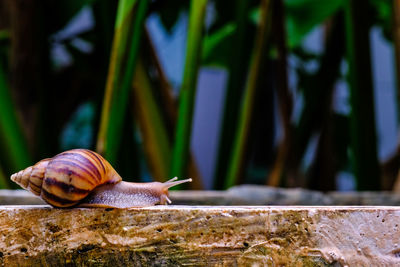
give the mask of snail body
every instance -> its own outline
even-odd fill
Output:
[[[147,206],[170,203],[168,196],[168,188],[183,183],[192,181],[189,179],[178,181],[174,178],[164,183],[157,182],[145,183],[135,183],[125,182],[109,163],[100,155],[92,151],[84,149],[73,149],[59,154],[51,158],[45,159],[11,176],[11,180],[15,182],[25,189],[40,197],[49,204],[55,207],[70,207],[74,206],[89,207],[107,207],[122,208]]]

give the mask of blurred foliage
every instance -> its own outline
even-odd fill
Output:
[[[50,34],[55,33],[64,28],[79,11],[84,7],[93,3],[96,0],[85,0],[81,1],[75,0],[63,0],[55,2],[51,1],[47,1],[43,7],[46,13],[50,16],[49,19],[52,23],[47,26],[47,29]]]
[[[288,44],[291,49],[300,45],[303,38],[308,33],[315,27],[324,21],[331,16],[336,12],[342,7],[345,0],[330,0],[326,1],[312,0],[285,0],[287,20],[286,22],[287,28]]]
[[[241,178],[243,177],[245,162],[245,156],[250,136],[250,130],[251,120],[253,116],[253,108],[256,98],[257,87],[259,76],[262,71],[263,63],[266,57],[264,56],[268,48],[267,44],[271,34],[271,13],[272,5],[269,0],[265,0],[261,2],[261,8],[259,25],[254,45],[254,49],[251,56],[249,73],[246,81],[244,98],[241,107],[238,120],[237,129],[234,139],[232,153],[230,157],[227,174],[224,187],[226,189],[239,183]]]
[[[392,17],[392,13],[393,5],[392,7],[393,0],[370,0],[371,7],[371,11],[373,18],[371,22],[372,25],[376,25],[382,28],[384,35],[388,40],[392,40],[392,23],[393,19]]]
[[[66,124],[64,128],[60,137],[60,146],[62,150],[67,150],[72,149],[78,147],[90,147],[93,143],[93,122],[95,115],[95,108],[93,103],[89,102],[81,105],[77,109]]]
[[[145,70],[143,60],[139,60],[133,84],[133,112],[135,113],[143,135],[143,146],[149,156],[149,165],[155,177],[159,179],[163,177],[168,177],[169,172],[171,148],[169,141],[168,132],[162,116],[162,112],[155,98],[154,93],[153,85],[148,75]]]
[[[21,127],[18,125],[14,107],[4,69],[0,62],[0,134],[2,147],[6,152],[8,159],[4,158],[4,162],[7,162],[11,165],[12,169],[22,169],[27,165],[31,163],[29,154],[26,143],[24,139]]]
[[[230,50],[226,48],[232,43],[233,39],[233,35],[236,29],[236,25],[232,23],[228,23],[216,31],[212,34],[207,35],[204,40],[204,44],[202,53],[203,59],[203,64],[207,65],[214,66],[224,67],[229,65],[228,60],[229,60]]]
[[[101,119],[96,148],[98,152],[102,154],[109,160],[111,164],[115,164],[120,143],[120,137],[122,134],[124,121],[133,79],[141,41],[141,36],[145,19],[147,12],[147,1],[123,0],[119,2],[116,20],[113,44],[111,54],[110,65],[107,79],[106,90],[103,105]]]
[[[240,183],[269,183],[274,174],[279,185],[308,187],[321,190],[335,190],[335,178],[340,171],[354,171],[359,188],[377,190],[379,182],[389,189],[395,178],[390,176],[386,182],[369,170],[377,156],[374,150],[367,152],[355,149],[354,140],[363,139],[367,136],[360,127],[375,133],[374,112],[355,118],[351,116],[371,104],[361,96],[356,95],[349,114],[343,114],[334,109],[334,94],[337,82],[349,79],[349,89],[352,93],[364,78],[343,70],[342,64],[345,60],[353,69],[362,66],[362,57],[370,58],[368,52],[360,58],[357,53],[370,42],[365,34],[361,42],[351,41],[356,26],[367,34],[372,27],[379,27],[388,41],[393,42],[392,0],[352,0],[366,21],[360,26],[355,15],[348,11],[347,0],[282,0],[282,11],[273,7],[266,17],[264,7],[273,0],[224,1],[208,0],[175,1],[157,0],[118,1],[96,0],[43,1],[32,0],[27,7],[17,1],[0,0],[0,150],[0,187],[9,187],[9,182],[3,178],[36,161],[72,147],[84,147],[95,149],[107,157],[125,177],[164,180],[169,176],[190,174],[199,183],[192,183],[192,188],[202,188],[202,181],[190,148],[192,117],[199,68],[212,66],[222,69],[228,74],[215,170],[214,187],[218,189]],[[173,89],[165,74],[166,65],[160,65],[155,49],[150,49],[152,37],[142,34],[147,17],[159,17],[161,23],[160,27],[168,34],[172,34],[178,22],[188,23],[185,69],[178,96],[174,98]],[[322,51],[317,53],[307,50],[303,43],[308,34],[318,28],[322,33]],[[374,154],[363,162],[364,174],[359,174],[351,164],[349,155],[362,158],[358,153]],[[316,138],[317,143],[313,159],[306,163],[306,152]],[[295,73],[296,79],[290,83],[282,70],[286,68]],[[75,27],[79,16],[85,16],[89,24]],[[372,132],[367,145],[377,148]],[[284,128],[284,138],[274,136],[280,127]],[[373,83],[365,78],[362,84],[373,90]],[[378,182],[372,187],[359,186],[371,180]],[[291,107],[300,102],[302,107],[294,114]],[[266,34],[268,26],[271,31],[260,42],[260,35]],[[268,112],[268,116],[263,116],[259,111]]]
[[[198,73],[201,60],[202,43],[204,32],[204,21],[207,5],[207,0],[192,0],[191,3],[189,17],[189,26],[188,30],[185,62],[185,66],[180,93],[177,122],[175,132],[176,132],[174,141],[171,166],[170,173],[171,177],[177,176],[179,177],[187,175],[188,165],[188,160],[190,152],[192,121],[196,92]]]

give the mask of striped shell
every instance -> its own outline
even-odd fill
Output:
[[[61,207],[69,207],[77,204],[89,194],[96,187],[103,184],[120,182],[122,179],[107,161],[100,155],[92,151],[84,149],[73,149],[59,154],[49,159],[45,159],[40,161],[33,166],[27,168],[11,176],[11,180],[15,182],[25,189],[39,196],[52,206]]]

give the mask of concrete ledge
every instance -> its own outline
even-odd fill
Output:
[[[298,188],[289,189],[283,188],[275,188],[266,186],[254,185],[243,185],[236,186],[226,191],[170,191],[170,197],[174,204],[187,205],[236,205],[234,206],[246,205],[309,205],[313,206],[318,205],[335,205],[382,206],[400,206],[400,195],[392,192],[330,192],[326,193]],[[42,200],[26,190],[0,190],[0,205],[41,205],[45,204]]]
[[[168,266],[191,265],[202,266],[281,266],[394,266],[400,264],[400,208],[396,207],[270,207],[186,206],[157,206],[145,208],[125,209],[54,209],[47,206],[0,206],[0,264],[7,266],[115,266],[122,265],[139,266],[143,265]]]

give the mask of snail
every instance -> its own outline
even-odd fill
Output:
[[[57,155],[52,158],[44,159],[34,165],[23,170],[11,176],[11,180],[18,184],[25,189],[40,197],[49,204],[55,207],[70,207],[74,206],[85,207],[105,207],[122,208],[147,206],[171,203],[168,197],[168,189],[176,185],[193,181],[189,179],[177,181],[176,177],[166,182],[135,183],[122,181],[122,179],[110,164],[100,155],[92,151],[84,149],[74,149],[63,152]]]

